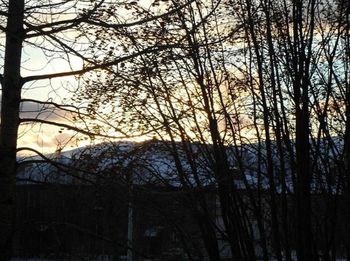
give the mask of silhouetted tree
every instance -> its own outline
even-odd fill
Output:
[[[56,126],[63,129],[68,129],[88,136],[115,137],[119,134],[125,136],[122,130],[114,127],[113,134],[105,133],[102,126],[108,126],[108,121],[99,117],[94,112],[95,108],[79,108],[81,103],[72,104],[71,101],[53,101],[49,99],[45,101],[39,101],[32,99],[22,99],[23,87],[44,80],[50,81],[57,78],[72,76],[78,77],[86,72],[107,70],[111,66],[120,64],[143,53],[153,52],[164,47],[152,45],[134,52],[120,52],[111,59],[100,59],[111,50],[98,50],[90,45],[91,41],[86,36],[86,32],[109,30],[118,30],[125,27],[131,27],[145,22],[138,19],[129,23],[116,20],[109,20],[108,13],[118,12],[116,10],[129,10],[132,3],[121,3],[115,4],[102,1],[56,1],[48,3],[44,1],[26,2],[22,0],[2,1],[0,14],[2,21],[7,21],[7,27],[0,26],[1,31],[6,33],[4,68],[2,83],[1,110],[0,143],[0,235],[0,260],[9,260],[11,253],[11,238],[13,231],[13,220],[15,201],[15,189],[16,157],[17,151],[33,150],[26,148],[17,148],[17,142],[19,135],[19,126],[27,124],[47,124]],[[55,59],[65,61],[71,66],[71,70],[35,75],[21,76],[21,65],[23,61],[22,55],[24,47],[29,45],[41,50],[48,60]],[[20,103],[34,103],[40,108],[38,114],[33,117],[20,117]],[[40,110],[47,110],[54,113],[58,111],[63,112],[64,116],[59,120],[50,120],[46,118],[40,117]],[[69,61],[73,58],[78,59],[84,63],[81,69],[75,69]],[[78,126],[74,123],[75,119],[81,119],[85,124]],[[152,21],[156,17],[149,15],[145,21]],[[61,120],[66,116],[65,122]]]

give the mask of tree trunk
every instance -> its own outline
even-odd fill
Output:
[[[24,36],[23,25],[24,0],[9,0],[8,18],[6,36],[6,44],[4,68],[4,73],[2,85],[0,141],[0,233],[0,260],[10,260],[12,249],[12,239],[15,204],[15,184],[16,162],[16,151],[19,121],[19,108],[21,96],[21,88],[22,86],[20,74],[21,56],[22,45]]]
[[[311,178],[309,164],[309,142],[308,137],[309,137],[307,109],[305,106],[302,110],[297,112],[296,127],[296,151],[297,173],[297,222],[298,226],[297,231],[298,236],[297,240],[298,248],[298,260],[302,261],[313,260],[312,255],[312,240],[311,217],[310,188]]]

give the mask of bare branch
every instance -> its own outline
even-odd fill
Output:
[[[60,104],[50,101],[41,101],[33,99],[21,99],[21,102],[26,102],[35,103],[43,105],[50,105],[55,107],[61,110],[63,110],[67,112],[74,113],[84,116],[88,116],[87,117],[91,116],[91,115],[81,112],[80,111],[81,108],[79,108],[76,106],[72,105],[68,105]],[[71,108],[75,109],[76,110],[68,109]]]
[[[179,44],[170,44],[168,45],[163,45],[151,47],[149,47],[145,49],[140,51],[120,58],[115,60],[97,65],[87,67],[80,70],[71,71],[58,73],[39,75],[35,75],[22,78],[22,82],[25,83],[31,81],[49,79],[61,77],[74,76],[82,75],[86,73],[90,72],[94,70],[101,69],[105,70],[109,68],[108,67],[119,64],[119,63],[124,62],[130,59],[135,58],[141,55],[152,53],[155,53],[164,50],[174,48],[179,48],[182,46]]]
[[[28,38],[40,36],[47,34],[51,34],[59,32],[70,29],[73,27],[78,25],[83,22],[88,20],[96,11],[99,7],[103,4],[104,0],[102,0],[97,4],[95,4],[95,6],[85,14],[78,18],[78,17],[71,19],[64,20],[53,22],[48,24],[44,24],[35,26],[28,23],[24,21],[24,23],[28,28],[25,32],[38,30],[41,32],[30,34],[26,34],[26,38]],[[55,28],[50,30],[51,31],[42,31],[46,28],[50,28],[54,27],[62,25],[62,27]]]
[[[25,23],[31,31],[39,31],[38,33],[28,34],[27,33],[26,38],[36,37],[46,35],[52,34],[66,30],[78,25],[78,24],[85,23],[101,27],[117,29],[135,26],[150,22],[166,17],[175,13],[194,2],[194,0],[191,0],[185,4],[176,7],[168,12],[148,18],[141,20],[136,21],[129,23],[125,23],[119,24],[109,23],[99,20],[91,20],[89,19],[94,12],[98,8],[95,8],[86,14],[78,18],[71,19],[54,22],[49,24],[45,24],[34,26],[28,23]],[[47,31],[42,31],[46,28],[50,28],[54,27],[62,25],[63,26]]]
[[[166,13],[150,17],[145,19],[123,24],[111,24],[100,20],[96,20],[92,21],[93,20],[88,20],[85,22],[92,25],[101,26],[107,28],[119,29],[122,28],[135,26],[154,21],[168,16],[176,13],[185,7],[189,5],[195,1],[196,0],[191,0],[186,3],[182,5],[180,5]]]
[[[114,129],[117,131],[125,135],[121,137],[102,134],[93,132],[86,130],[81,129],[77,127],[67,124],[58,122],[54,122],[41,119],[33,118],[23,118],[19,121],[22,123],[27,122],[32,122],[46,124],[55,126],[72,130],[77,132],[91,137],[94,136],[109,138],[114,138],[118,139],[119,138],[123,138],[127,137],[127,134],[126,134],[122,131],[116,128]]]
[[[79,168],[77,168],[71,165],[64,164],[60,162],[54,161],[56,160],[51,159],[38,151],[32,148],[28,147],[19,147],[18,149],[17,147],[17,152],[24,151],[29,151],[33,152],[43,159],[42,160],[38,159],[30,160],[26,160],[18,163],[18,166],[22,166],[28,164],[39,164],[46,163],[50,164],[55,167],[59,170],[64,172],[68,175],[70,176],[92,184],[94,184],[94,182],[84,177],[82,177],[71,172],[75,171],[78,172],[95,176],[97,174],[96,173]]]
[[[65,0],[60,2],[54,3],[50,2],[49,4],[42,4],[38,6],[33,5],[35,6],[26,7],[25,10],[27,12],[34,9],[39,8],[53,8],[70,2],[70,0]]]

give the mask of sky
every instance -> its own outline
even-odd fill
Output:
[[[37,150],[42,153],[51,153],[61,147],[68,149],[77,146],[86,145],[83,143],[76,144],[71,138],[74,133],[66,130],[62,131],[59,127],[47,125],[42,125],[29,123],[27,124],[22,124],[19,131],[18,147],[30,147]],[[40,49],[31,46],[25,45],[22,54],[22,66],[21,73],[22,77],[59,72],[82,69],[82,60],[74,56],[70,56],[71,63],[69,64],[67,60],[56,58],[48,58]],[[59,103],[63,103],[65,100],[69,100],[77,86],[78,82],[75,77],[66,77],[49,80],[44,80],[28,83],[23,86],[22,95],[22,99],[33,99],[41,101],[51,101]],[[59,122],[67,122],[71,120],[71,115],[67,114],[39,104],[31,102],[25,102],[21,104],[21,118],[36,118]],[[3,70],[3,59],[1,59],[1,74]]]
[[[21,77],[62,72],[67,72],[73,70],[79,70],[83,68],[83,61],[78,57],[63,51],[62,47],[49,37],[38,36],[27,39],[23,45]],[[62,147],[67,150],[73,147],[86,145],[90,142],[88,138],[77,143],[72,137],[75,133],[67,130],[63,130],[55,126],[28,123],[20,126],[18,143],[18,147],[30,147],[37,150],[42,153],[50,153]],[[80,82],[78,77],[72,76],[70,77],[57,78],[50,80],[43,80],[27,83],[23,86],[22,93],[22,99],[33,99],[41,101],[49,101],[61,104],[70,104],[72,96],[79,87]],[[71,19],[76,16],[76,8],[81,12],[84,8],[88,9],[93,7],[97,1],[77,1],[75,6],[75,1],[70,1],[64,2],[57,0],[50,1],[50,4],[56,3],[65,3],[62,5],[56,5],[54,9],[48,6],[46,1],[40,0],[38,1],[26,1],[26,8],[31,8],[25,14],[25,21],[33,25],[45,25],[52,22],[63,20]],[[72,115],[48,108],[42,105],[31,102],[23,102],[21,106],[21,118],[37,118],[52,121],[71,124],[72,120]],[[86,40],[83,35],[77,42],[77,31],[73,30],[69,30],[54,34],[54,36],[85,57],[92,54],[90,44],[79,42]],[[3,73],[5,34],[0,30],[0,73]],[[136,21],[140,18],[131,16],[129,8],[125,8],[118,15],[118,17],[124,17],[119,21]],[[141,5],[146,9],[151,8],[152,0],[142,0],[137,3]],[[6,17],[0,15],[0,24],[6,24]],[[5,1],[0,4],[0,11],[7,9]],[[28,30],[28,25],[23,26]],[[159,6],[154,8],[161,10]],[[43,30],[49,30],[53,28],[47,28]],[[137,140],[145,139],[141,137]]]
[[[30,38],[25,41],[22,52],[22,61],[21,76],[24,77],[33,75],[37,75],[71,71],[72,70],[79,70],[83,68],[83,63],[82,59],[63,51],[61,46],[56,43],[49,37],[45,37],[39,36]],[[78,144],[71,139],[74,133],[66,130],[62,130],[54,126],[33,124],[21,124],[18,142],[18,147],[30,147],[35,149],[42,153],[50,153],[63,146],[68,150],[73,147],[86,145],[90,140],[80,141]],[[51,0],[50,4],[56,4],[53,9],[45,0],[34,1],[30,0],[25,3],[25,9],[29,8],[25,14],[25,20],[32,25],[37,26],[46,25],[57,21],[73,19],[77,14],[77,9],[80,14],[84,9],[88,10],[95,7],[95,4],[99,1],[69,1]],[[22,99],[33,99],[41,101],[50,101],[62,104],[69,104],[72,96],[79,86],[79,78],[72,76],[70,77],[58,78],[50,80],[44,80],[26,83],[23,87],[22,94]],[[72,119],[72,115],[58,111],[52,111],[52,109],[44,109],[43,105],[36,104],[32,102],[24,102],[21,106],[21,118],[36,118],[65,123],[71,123]],[[84,36],[77,41],[77,32],[74,30],[66,30],[59,33],[55,33],[54,36],[82,55],[91,55],[91,50],[90,43],[85,45],[79,42]],[[125,8],[117,15],[122,19],[119,21],[136,21],[140,18],[132,16],[130,8]],[[0,29],[0,73],[4,72],[3,71],[5,35]],[[151,8],[152,0],[141,0],[137,2],[146,9]],[[5,1],[0,3],[0,11],[5,11],[7,2]],[[6,17],[0,14],[0,24],[6,25]],[[48,31],[53,28],[47,28],[42,30]],[[24,29],[28,29],[28,25],[24,25]],[[29,33],[36,33],[36,30]],[[118,8],[122,8],[121,4]]]
[[[73,55],[67,55],[63,52],[56,52],[61,48],[53,45],[49,40],[42,37],[34,37],[24,44],[22,55],[22,62],[21,75],[24,77],[33,75],[37,75],[78,70],[83,68],[83,63],[81,59]],[[88,139],[77,143],[72,138],[73,132],[62,130],[54,126],[28,123],[30,124],[21,124],[18,142],[18,147],[30,147],[35,149],[42,153],[50,153],[62,147],[67,150],[77,146],[83,146],[89,143]],[[79,86],[79,78],[73,77],[68,77],[30,82],[23,86],[22,98],[27,99],[35,99],[41,101],[51,101],[62,104],[70,101],[70,99]],[[54,111],[50,108],[46,108],[33,102],[24,102],[21,106],[21,118],[35,118],[64,123],[70,123],[72,120],[71,114],[64,113],[61,111]],[[79,50],[81,46],[75,42],[76,32],[68,31],[61,38],[71,40],[71,49]],[[4,34],[0,35],[0,74],[3,69],[2,65],[4,49]],[[148,0],[143,0],[142,3],[146,7],[152,2]],[[145,139],[143,136],[137,140]]]
[[[21,77],[71,71],[82,69],[83,63],[81,59],[76,56],[62,52],[62,48],[56,44],[48,37],[43,37],[39,36],[26,39],[23,45],[22,54]],[[73,147],[86,145],[88,141],[77,143],[71,138],[75,133],[65,130],[63,130],[56,126],[38,124],[26,123],[21,125],[19,130],[18,147],[30,147],[42,153],[52,153],[57,149],[63,147],[67,150]],[[44,102],[46,101],[55,102],[59,104],[69,104],[72,96],[77,89],[79,84],[79,79],[73,76],[26,83],[22,88],[22,99],[32,99]],[[50,4],[59,3],[65,3],[62,5],[55,5],[54,9],[47,5],[47,1],[41,0],[37,1],[26,1],[26,8],[32,8],[25,12],[25,21],[33,25],[45,25],[52,22],[70,19],[76,15],[75,10],[74,1],[63,2],[58,0],[50,1]],[[36,118],[44,120],[65,123],[72,123],[72,115],[43,105],[32,102],[23,102],[21,105],[21,118]],[[69,30],[54,35],[62,41],[66,41],[74,50],[80,51],[74,43],[76,36],[76,31]],[[0,30],[0,74],[3,74],[5,43],[5,36],[4,32]],[[95,4],[88,1],[79,1],[80,8]],[[0,25],[6,26],[6,17],[0,14]],[[0,3],[0,11],[6,11],[6,1]],[[32,31],[29,33],[36,33],[36,31]],[[23,25],[27,29],[28,25]]]
[[[45,154],[53,153],[58,150],[70,150],[74,148],[88,145],[92,143],[97,143],[102,141],[98,139],[93,140],[75,132],[55,126],[44,124],[34,124],[29,122],[27,123],[22,123],[19,130],[18,147],[29,147]],[[60,58],[53,54],[45,52],[40,48],[31,46],[24,44],[22,55],[21,77],[54,73],[67,72],[73,70],[79,70],[83,68],[83,61],[79,58],[69,54],[69,63],[67,58]],[[78,77],[72,76],[67,77],[62,77],[49,80],[43,80],[30,82],[24,85],[22,91],[22,99],[32,99],[40,101],[48,101],[60,104],[70,104],[73,95],[79,87],[80,81]],[[72,114],[61,111],[48,106],[43,105],[29,101],[21,103],[21,118],[36,118],[59,123],[72,124]],[[31,155],[33,152],[25,151],[19,155]],[[132,140],[143,141],[146,137],[139,137]],[[1,72],[2,74],[3,68],[1,63]],[[3,63],[3,58],[0,62]]]

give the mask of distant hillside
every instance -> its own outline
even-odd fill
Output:
[[[131,142],[123,142],[105,143],[79,148],[73,150],[44,155],[45,159],[38,156],[19,159],[21,166],[18,172],[18,184],[40,183],[44,182],[62,184],[93,184],[97,182],[112,182],[116,181],[127,182],[132,178],[134,184],[149,184],[173,187],[192,187],[215,184],[214,165],[213,149],[212,145],[196,143],[172,143],[153,140],[141,143]],[[226,151],[234,178],[237,188],[244,188],[248,185],[252,187],[268,188],[269,184],[267,174],[266,152],[265,144],[253,144],[236,147],[230,146],[226,147]],[[337,162],[341,156],[342,139],[334,138],[335,147],[325,143],[320,146],[321,151],[315,151],[315,161],[321,161],[323,157],[327,157],[332,162]],[[293,191],[293,179],[291,169],[291,159],[286,155],[283,162],[286,182],[290,191]],[[281,162],[276,145],[272,143],[275,175],[281,172]],[[313,187],[318,190],[327,181],[319,178],[313,182]],[[280,178],[276,175],[276,189],[281,190]],[[321,163],[318,171],[322,171]]]

